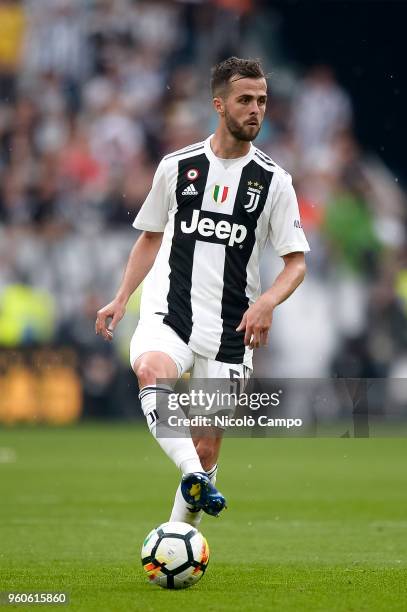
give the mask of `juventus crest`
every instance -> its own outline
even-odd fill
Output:
[[[253,212],[257,208],[259,201],[261,193],[264,187],[256,181],[248,181],[248,187],[247,194],[249,197],[249,201],[243,204],[247,212]]]

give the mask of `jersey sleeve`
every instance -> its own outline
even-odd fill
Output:
[[[272,201],[269,230],[269,238],[275,250],[279,256],[283,256],[293,252],[308,252],[310,249],[301,224],[299,209],[297,199],[290,175],[285,175],[281,177]]]
[[[158,166],[154,177],[151,189],[136,217],[133,223],[134,228],[141,230],[156,232],[163,232],[167,223],[170,203],[170,197],[165,167],[163,159]]]

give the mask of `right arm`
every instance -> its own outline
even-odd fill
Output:
[[[133,246],[126,266],[122,281],[115,297],[112,301],[97,312],[97,316],[95,327],[96,334],[100,334],[107,340],[111,340],[113,336],[113,332],[115,328],[124,315],[128,301],[133,293],[142,282],[152,267],[161,244],[163,233],[144,231]],[[107,319],[113,318],[109,325],[107,325]]]
[[[160,162],[154,177],[152,187],[133,224],[134,227],[143,231],[133,247],[129,257],[123,278],[114,300],[98,311],[95,326],[96,334],[100,334],[107,340],[111,340],[113,336],[113,331],[125,313],[127,303],[130,297],[144,279],[152,267],[161,244],[164,230],[168,221],[168,214],[170,206],[170,195],[166,173],[166,163],[164,159]],[[111,318],[111,323],[107,321]]]

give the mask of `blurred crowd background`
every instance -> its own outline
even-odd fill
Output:
[[[63,423],[79,417],[133,417],[137,412],[137,385],[128,365],[128,344],[138,318],[139,292],[135,294],[111,345],[94,335],[95,311],[113,298],[137,232],[130,226],[150,187],[157,163],[164,154],[205,138],[216,126],[209,90],[210,66],[230,55],[261,58],[269,76],[270,100],[264,125],[255,144],[293,175],[304,227],[311,246],[306,282],[275,314],[269,347],[256,352],[256,374],[265,377],[407,377],[407,281],[406,202],[402,178],[356,136],[354,101],[335,73],[335,66],[323,62],[304,66],[287,58],[277,40],[282,16],[266,2],[250,0],[175,1],[153,0],[0,0],[0,422],[40,420]],[[270,250],[265,252],[262,264],[263,287],[269,286],[282,264]]]

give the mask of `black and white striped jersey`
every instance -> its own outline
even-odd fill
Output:
[[[209,137],[206,141],[192,145],[163,158],[157,169],[151,190],[132,225],[137,229],[155,232],[164,232],[161,246],[153,267],[144,282],[140,315],[142,319],[154,317],[155,313],[164,313],[163,320],[198,354],[224,362],[241,363],[250,359],[251,351],[243,345],[243,332],[235,332],[244,312],[260,296],[259,259],[268,238],[280,256],[296,251],[307,252],[309,247],[301,226],[297,201],[290,176],[266,155],[252,145],[247,155],[224,164],[212,151]]]

